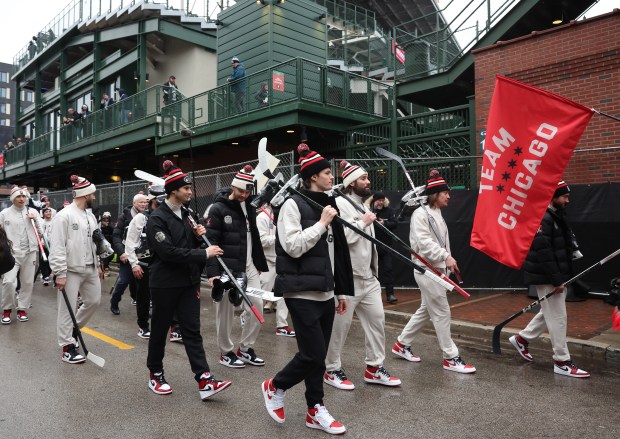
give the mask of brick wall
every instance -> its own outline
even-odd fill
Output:
[[[588,20],[572,23],[505,42],[501,42],[474,52],[475,60],[476,128],[478,133],[485,128],[494,87],[495,75],[500,74],[563,96],[586,106],[620,117],[620,9]],[[572,184],[584,184],[620,181],[620,122],[595,114],[576,148],[563,178]]]

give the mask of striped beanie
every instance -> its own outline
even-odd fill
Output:
[[[310,150],[307,144],[301,143],[298,147],[298,152],[300,156],[298,163],[301,165],[300,172],[301,180],[307,180],[314,175],[319,173],[323,170],[331,167],[329,162],[318,153]]]
[[[190,184],[190,179],[180,168],[176,167],[172,161],[166,160],[163,164],[163,168],[166,173],[163,177],[164,181],[164,187],[165,193],[169,195],[173,191],[178,189],[186,185]]]
[[[70,178],[72,183],[72,194],[73,198],[76,198],[89,195],[96,191],[96,186],[86,179],[82,177],[73,174]]]
[[[346,188],[352,183],[356,180],[364,175],[369,174],[361,166],[353,165],[348,162],[343,160],[341,161],[339,166],[341,170],[342,179],[344,188]]]
[[[556,198],[566,194],[570,193],[570,189],[568,185],[565,181],[562,180],[558,182],[558,183],[554,193],[553,198]]]
[[[12,187],[10,194],[10,201],[13,202],[15,198],[21,195],[25,196],[26,198],[30,198],[30,194],[26,186],[24,186],[20,187],[16,185]]]
[[[424,195],[430,195],[432,194],[451,190],[444,179],[437,170],[430,170],[429,176],[424,193]]]
[[[252,190],[254,186],[254,178],[253,167],[250,165],[245,165],[243,169],[236,173],[231,184],[231,186],[235,187],[242,190]]]

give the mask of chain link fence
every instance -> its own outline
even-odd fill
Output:
[[[256,168],[258,160],[254,160],[220,167],[196,171],[194,174],[196,186],[196,198],[198,206],[198,214],[202,215],[215,198],[215,194],[222,188],[230,186],[234,175],[247,164]],[[96,205],[100,215],[107,211],[111,213],[114,220],[120,216],[124,208],[132,205],[133,197],[141,191],[147,194],[148,188],[148,183],[142,180],[135,180],[116,183],[96,184]],[[280,162],[275,172],[281,173],[285,181],[291,178],[297,169],[294,165],[294,157],[293,152],[280,154],[275,156]],[[52,207],[58,210],[62,208],[64,202],[73,202],[72,191],[68,189],[66,190],[50,192],[46,193]]]

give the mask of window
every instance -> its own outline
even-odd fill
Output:
[[[7,104],[0,104],[0,114],[7,114]]]
[[[8,93],[8,89],[6,88],[0,88],[0,98],[7,98]]]
[[[8,72],[0,72],[0,82],[8,83],[9,81],[9,76]]]
[[[0,126],[10,126],[10,120],[8,119],[1,119],[0,122]]]
[[[31,91],[27,90],[23,90],[22,93],[22,102],[33,102],[34,100],[34,93]]]

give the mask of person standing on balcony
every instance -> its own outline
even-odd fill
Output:
[[[130,116],[131,118],[131,113],[129,107],[130,104],[126,102],[122,102],[123,101],[125,100],[129,97],[126,93],[125,89],[119,89],[119,102],[121,102],[120,116],[120,120],[121,124],[125,124],[128,123]]]
[[[178,98],[178,87],[176,84],[176,76],[171,75],[166,83],[163,84],[163,102],[165,106],[169,105],[176,102]]]
[[[30,195],[27,188],[15,186],[11,189],[10,198],[12,205],[0,212],[0,225],[5,231],[8,238],[12,243],[12,247],[15,264],[12,270],[2,275],[2,306],[3,312],[1,324],[11,324],[11,315],[13,308],[17,307],[17,320],[24,322],[28,321],[27,311],[30,307],[37,262],[39,255],[39,246],[35,229],[41,237],[43,232],[40,218],[36,210],[28,207],[28,202]],[[16,293],[18,278],[21,286],[16,305]]]
[[[260,108],[268,106],[269,91],[268,84],[267,82],[262,82],[259,91],[256,93],[255,98],[258,104],[259,109]]]
[[[90,118],[91,112],[87,104],[83,104],[81,108],[82,120],[81,118],[82,130],[82,135],[84,138],[89,137],[92,133],[92,122]]]
[[[125,249],[125,242],[127,234],[127,228],[134,217],[138,214],[143,212],[148,206],[147,197],[142,193],[137,193],[133,199],[133,206],[124,209],[123,213],[118,219],[113,232],[113,238],[112,245],[120,260],[119,267],[119,277],[113,292],[110,302],[111,306],[110,310],[115,315],[120,315],[119,303],[126,288],[129,286],[133,306],[137,304],[136,299],[137,284],[132,272]]]
[[[227,78],[227,82],[231,83],[230,89],[234,97],[234,108],[237,113],[243,113],[245,110],[245,104],[246,82],[245,76],[246,76],[244,65],[240,61],[238,57],[234,56],[232,59],[233,74]]]
[[[477,372],[475,367],[465,363],[459,355],[459,351],[452,339],[450,330],[451,320],[450,308],[447,297],[447,289],[422,274],[415,271],[414,275],[421,292],[421,305],[402,331],[392,349],[393,353],[411,362],[419,362],[420,358],[412,353],[411,345],[416,335],[420,333],[429,321],[433,323],[443,356],[443,369],[465,374]],[[459,268],[456,261],[452,256],[447,225],[441,213],[441,209],[448,206],[450,198],[449,192],[450,188],[437,170],[431,170],[423,195],[427,195],[427,204],[416,209],[411,217],[410,234],[411,247],[439,271],[448,274],[448,272],[459,273]]]
[[[253,167],[247,165],[235,174],[230,187],[218,192],[207,218],[207,237],[212,244],[220,246],[225,253],[222,259],[236,278],[245,278],[247,287],[260,288],[260,272],[268,272],[268,267],[257,227],[255,210],[250,203],[250,194],[254,187]],[[252,317],[246,320],[243,326],[238,351],[234,352],[234,344],[232,338],[232,326],[234,318],[234,308],[242,303],[236,289],[232,289],[228,298],[217,297],[217,292],[212,293],[216,302],[216,318],[217,340],[220,351],[220,363],[226,367],[241,368],[248,364],[261,367],[266,363],[255,352],[253,347],[261,330],[261,325],[251,312],[247,304],[243,302],[243,307]],[[216,260],[208,260],[207,271],[209,285],[213,288],[215,279],[220,279],[223,273],[221,266]],[[250,296],[251,301],[257,310],[262,310],[262,299]]]
[[[383,193],[377,192],[365,201],[366,206],[376,215],[377,221],[389,230],[394,231],[398,225],[393,208],[389,207],[390,201]],[[393,261],[392,253],[378,245],[377,250],[379,258],[379,281],[386,291],[386,299],[388,303],[393,304],[397,302],[394,292],[393,269],[392,271]],[[380,241],[390,245],[393,243],[392,238],[380,228],[376,228],[376,236]]]
[[[100,105],[100,110],[107,110],[102,112],[101,111],[102,130],[106,130],[112,128],[111,124],[112,120],[110,113],[107,111],[109,107],[115,103],[114,99],[110,97],[108,93],[104,91],[103,96]]]

